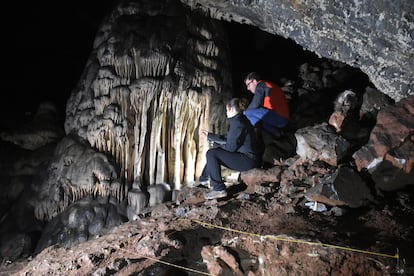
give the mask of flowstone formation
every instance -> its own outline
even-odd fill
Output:
[[[36,189],[36,195],[34,211],[36,218],[40,220],[49,220],[65,210],[70,204],[86,197],[96,198],[101,197],[110,197],[117,200],[118,202],[124,200],[126,191],[118,178],[117,168],[114,162],[102,153],[96,151],[91,148],[85,143],[78,141],[74,137],[66,136],[56,147],[53,158],[48,167],[47,176]]]
[[[118,6],[102,25],[96,37],[93,49],[81,79],[67,103],[65,131],[81,137],[97,150],[113,156],[120,169],[120,178],[124,179],[128,187],[142,190],[144,186],[168,182],[174,189],[180,189],[183,184],[192,184],[201,172],[208,144],[201,130],[223,132],[226,127],[224,112],[224,103],[229,97],[231,87],[227,57],[227,47],[224,31],[218,22],[200,16],[187,10],[177,1],[125,1]]]

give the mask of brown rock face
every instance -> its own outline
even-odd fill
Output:
[[[357,166],[358,170],[367,169],[371,174],[375,182],[380,189],[387,190],[393,190],[398,189],[413,183],[414,175],[413,165],[414,161],[414,144],[413,140],[414,128],[414,95],[395,104],[395,106],[385,108],[378,113],[376,125],[372,131],[369,142],[353,155]]]

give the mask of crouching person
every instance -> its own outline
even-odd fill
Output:
[[[227,197],[226,187],[222,179],[221,170],[221,165],[237,171],[246,171],[256,167],[260,164],[259,156],[256,143],[254,130],[248,119],[243,114],[240,109],[241,101],[237,98],[232,98],[226,105],[226,113],[229,124],[229,129],[226,137],[221,139],[218,135],[204,131],[202,132],[208,136],[208,141],[214,141],[217,146],[207,151],[206,156],[207,162],[199,179],[200,184],[209,181],[214,190],[205,194],[205,199],[214,199]]]

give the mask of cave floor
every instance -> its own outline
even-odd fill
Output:
[[[157,205],[137,220],[125,223],[111,230],[107,234],[68,249],[52,246],[44,250],[36,256],[15,262],[3,263],[0,271],[0,275],[199,275],[409,275],[414,273],[413,230],[412,222],[414,217],[412,189],[384,195],[381,199],[364,208],[343,210],[343,214],[335,216],[335,208],[324,212],[315,212],[304,206],[303,199],[299,197],[288,202],[282,202],[274,195],[248,194],[234,186],[226,199],[206,201],[202,199],[203,188],[193,188],[179,204],[171,202]]]

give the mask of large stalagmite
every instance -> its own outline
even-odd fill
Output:
[[[144,186],[160,183],[169,183],[177,190],[184,184],[193,182],[201,172],[207,147],[206,139],[200,134],[203,129],[220,132],[225,130],[223,103],[229,96],[231,88],[224,31],[216,21],[201,17],[184,9],[178,1],[137,1],[119,5],[101,27],[94,42],[93,50],[82,77],[67,103],[65,130],[67,134],[73,133],[88,141],[96,150],[112,155],[120,167],[120,177],[126,180],[127,185],[140,189]]]

